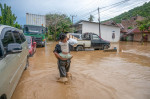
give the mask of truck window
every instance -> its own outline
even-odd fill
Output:
[[[14,38],[13,40],[12,32],[6,32],[4,36],[4,39],[2,39],[3,46],[6,47],[8,44],[13,43],[14,43]]]
[[[24,29],[25,31],[23,32],[28,33],[45,33],[45,28],[41,26],[34,26],[28,25],[30,26],[26,25],[25,24]]]
[[[90,34],[86,33],[84,34],[83,35],[83,39],[86,40],[91,40]]]
[[[21,44],[22,42],[20,36],[18,32],[14,32],[13,34],[16,42],[17,43]]]
[[[79,39],[81,37],[78,35],[72,35],[75,37]]]
[[[93,40],[99,40],[100,39],[98,35],[93,35]]]

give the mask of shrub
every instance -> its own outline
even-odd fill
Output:
[[[48,41],[54,40],[53,39],[52,35],[48,35]]]

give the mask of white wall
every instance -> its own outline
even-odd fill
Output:
[[[112,42],[118,42],[120,39],[120,28],[118,27],[113,26],[101,25],[101,36],[104,40]],[[91,32],[99,35],[99,24],[96,23],[82,22],[82,33]],[[115,39],[112,39],[112,33],[115,33]]]

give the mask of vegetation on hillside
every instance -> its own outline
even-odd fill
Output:
[[[145,17],[146,17],[150,16],[150,2],[144,4],[143,5],[130,10],[127,12],[125,12],[121,14],[120,15],[110,19],[108,20],[112,20],[116,22],[116,23],[120,23],[122,19],[123,20],[130,19],[132,17],[139,15]],[[107,19],[106,21],[108,21]]]
[[[18,17],[14,16],[16,15],[12,13],[11,8],[11,7],[6,5],[5,3],[3,7],[1,3],[0,4],[1,13],[0,20],[0,24],[12,26],[17,28],[21,28],[20,25],[16,22],[16,18]]]

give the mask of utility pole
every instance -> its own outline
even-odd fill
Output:
[[[99,12],[100,8],[98,6],[98,15],[99,27],[99,35],[101,38],[101,32],[100,19],[100,10]]]
[[[72,19],[72,23],[73,25],[73,20],[75,16],[76,18],[76,15],[71,15]]]
[[[77,16],[75,15],[71,15],[72,19],[72,32],[74,32],[73,23],[74,16],[75,17]]]

